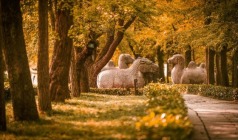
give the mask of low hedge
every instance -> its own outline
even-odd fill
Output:
[[[185,92],[189,94],[194,94],[209,97],[222,100],[237,100],[238,98],[238,90],[237,88],[227,87],[211,85],[207,85],[203,84],[199,85],[193,84],[194,85],[190,84],[192,85],[173,85],[173,87],[179,91]]]
[[[147,137],[144,139],[163,139],[180,140],[184,140],[189,139],[189,136],[192,130],[192,125],[187,116],[187,109],[185,105],[184,100],[178,90],[172,87],[172,86],[160,84],[150,84],[144,88],[143,92],[148,98],[147,105],[147,115],[140,118],[136,125],[137,130]]]
[[[121,88],[109,88],[111,89],[107,88],[100,89],[98,88],[90,88],[90,92],[102,94],[113,95],[117,95],[121,96],[126,95],[142,95],[142,89],[138,89],[138,91],[136,94],[135,91],[133,88],[129,89]]]

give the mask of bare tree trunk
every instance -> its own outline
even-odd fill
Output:
[[[72,3],[68,2],[60,2],[58,5],[59,6],[56,15],[56,32],[58,33],[59,39],[57,39],[54,45],[54,49],[53,54],[52,61],[50,69],[50,91],[51,99],[52,101],[63,102],[66,100],[64,99],[70,98],[69,90],[68,85],[69,70],[70,64],[71,54],[73,42],[71,38],[68,37],[68,32],[70,28],[73,23],[73,19],[72,14],[69,7],[67,8],[63,8],[63,6],[67,3],[67,4],[72,6]]]
[[[49,0],[49,11],[50,19],[51,23],[52,31],[55,31],[55,23],[56,21],[55,17],[55,13],[53,9],[54,5],[56,8],[56,4],[55,6],[52,1],[53,1],[53,0]],[[56,2],[57,4],[57,0],[54,0]]]
[[[35,98],[35,94],[31,80],[29,67],[26,49],[23,32],[22,23],[22,17],[20,7],[20,0],[2,0],[2,12],[2,16],[4,43],[4,54],[6,58],[7,67],[9,76],[10,86],[10,90],[12,97],[13,109],[14,119],[18,121],[27,120],[38,120],[39,118],[36,106]]]
[[[221,56],[221,70],[222,84],[224,86],[229,86],[229,81],[227,67],[227,47],[228,45],[229,44],[225,43],[220,44],[222,45]]]
[[[86,61],[88,57],[92,55],[94,51],[97,47],[98,44],[97,41],[90,41],[88,42],[94,44],[94,48],[88,48],[88,45],[84,47],[82,51],[81,50],[80,48],[75,48],[76,52],[75,55],[76,55],[75,59],[76,57],[76,66],[74,70],[76,70],[75,75],[76,73],[76,77],[72,83],[75,82],[74,86],[78,86],[77,91],[73,91],[76,93],[71,93],[75,96],[80,96],[81,92],[80,85],[82,84],[80,83],[85,81],[81,81],[80,81],[82,76],[81,73],[82,75],[82,70],[84,66],[85,62]],[[73,86],[72,88],[74,88]]]
[[[83,94],[83,92],[86,93],[90,91],[89,82],[88,77],[88,73],[86,65],[86,63],[85,63],[82,68],[81,73],[80,86],[80,90]]]
[[[39,38],[38,55],[37,68],[38,80],[37,78],[38,84],[38,98],[39,110],[42,111],[48,111],[52,110],[50,97],[49,86],[49,54],[48,47],[49,49],[48,40],[48,0],[39,0],[39,10],[38,8],[39,16]]]
[[[160,82],[165,82],[164,67],[164,53],[162,49],[161,51],[161,46],[158,46],[157,51],[158,66],[159,66],[158,76],[160,80]]]
[[[187,67],[189,63],[192,59],[192,53],[191,46],[189,44],[186,46],[185,59],[185,66]]]
[[[7,130],[6,119],[6,113],[5,104],[4,83],[4,66],[5,64],[3,62],[3,56],[2,49],[4,44],[3,43],[2,25],[2,17],[1,12],[0,13],[0,131],[5,131]],[[1,3],[0,1],[0,11],[1,11],[2,11],[1,6],[2,8]]]
[[[238,47],[237,47],[233,50],[235,50],[233,55],[232,62],[232,86],[238,88]]]
[[[0,131],[6,131],[7,128],[6,123],[6,114],[5,103],[4,84],[4,80],[3,65],[2,47],[2,35],[0,35],[0,42],[1,40],[0,45]],[[2,34],[1,29],[0,30],[0,34]],[[1,9],[1,5],[0,3],[0,7]]]
[[[214,72],[214,58],[215,54],[214,50],[213,50],[208,47],[207,49],[206,47],[206,55],[207,57],[206,61],[207,71],[207,83],[209,84],[213,84],[215,83]]]
[[[222,81],[221,76],[221,59],[220,52],[217,52],[215,57],[216,59],[216,73],[215,77],[216,75],[216,79],[215,82],[216,80],[216,85],[221,85],[222,84],[221,79]]]
[[[169,78],[171,75],[169,64],[167,62],[166,68],[167,66],[166,70],[167,68],[166,74],[167,72],[166,82],[169,83]],[[169,54],[170,54],[168,51],[167,56],[167,61],[170,57]]]
[[[71,86],[71,95],[74,97],[80,96],[78,95],[80,92],[80,83],[78,83],[77,78],[76,62],[76,55],[75,57],[76,49],[78,48],[74,47],[73,46],[72,56],[71,63],[71,67],[70,71],[71,69],[70,78],[71,82],[70,80]]]

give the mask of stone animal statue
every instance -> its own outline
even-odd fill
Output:
[[[185,61],[184,57],[180,54],[175,54],[177,55],[174,55],[170,58],[168,59],[168,63],[173,64],[174,64],[174,66],[171,72],[171,76],[173,84],[199,84],[206,83],[206,79],[207,75],[205,67],[205,64],[202,63],[198,68],[196,64],[194,61],[192,61],[189,63],[187,68],[185,68]]]
[[[172,70],[171,71],[171,76],[173,84],[180,84],[180,82],[184,69],[185,65],[185,61],[184,57],[180,54],[175,54],[177,55],[173,55],[170,59],[169,57],[168,62],[169,64],[173,64],[174,66]]]
[[[149,59],[145,58],[137,58],[130,67],[126,69],[112,69],[100,72],[97,77],[97,87],[100,88],[133,88],[134,86],[134,79],[137,79],[137,87],[143,87],[145,83],[143,75],[144,72],[154,72],[158,70],[158,66],[153,63]]]
[[[124,69],[129,68],[129,64],[132,64],[134,60],[134,58],[129,54],[121,54],[119,57],[118,62],[118,66],[120,69]]]
[[[116,68],[114,62],[111,60],[100,70],[103,71],[111,69]]]
[[[101,71],[108,70],[108,69],[112,69],[116,68],[125,69],[129,67],[129,64],[132,64],[134,60],[134,58],[129,54],[120,54],[118,61],[118,67],[115,67],[115,65],[113,61],[111,60],[103,67]]]
[[[185,69],[183,74],[181,78],[181,84],[205,84],[206,82],[207,75],[206,70],[204,65],[197,67],[196,63],[193,61],[192,61],[187,65],[189,66]]]

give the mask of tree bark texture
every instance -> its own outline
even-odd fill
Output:
[[[2,43],[3,45],[2,40],[3,42],[2,37],[2,35],[0,35],[0,42],[1,40],[0,45],[0,131],[6,131],[7,128],[6,123],[6,116],[5,101],[4,86],[4,79],[3,66],[3,62],[2,47]],[[2,33],[0,28],[0,34]],[[0,7],[1,9],[1,5]]]
[[[81,70],[81,74],[80,85],[80,89],[81,93],[86,93],[90,91],[89,81],[88,78],[88,73],[86,64],[85,62]]]
[[[66,98],[70,98],[69,90],[68,85],[69,70],[70,64],[71,54],[73,42],[71,38],[69,38],[68,33],[68,32],[70,28],[72,24],[73,26],[73,18],[71,13],[70,8],[66,8],[62,6],[66,3],[62,2],[59,5],[56,15],[56,31],[58,35],[58,39],[55,41],[54,48],[50,70],[50,90],[51,100],[53,101],[60,102],[64,102]],[[71,5],[71,3],[68,4]]]
[[[222,85],[225,86],[229,86],[229,81],[227,67],[227,45],[229,44],[225,43],[220,44],[222,45],[221,56],[221,71]]]
[[[158,46],[157,51],[158,67],[159,65],[158,77],[160,80],[158,81],[162,82],[165,82],[164,67],[164,53],[162,49],[161,51],[161,46]]]
[[[7,127],[6,122],[6,115],[5,102],[4,85],[4,65],[5,65],[3,61],[3,56],[2,49],[4,44],[3,43],[2,26],[2,17],[1,12],[0,13],[0,131],[6,131]],[[1,11],[1,1],[0,3],[0,11]]]
[[[80,83],[77,83],[80,81],[77,81],[77,77],[76,64],[76,50],[74,50],[78,48],[73,47],[73,49],[71,59],[70,73],[70,77],[71,89],[70,88],[71,92],[71,95],[74,97],[80,96],[78,95],[80,92]]]
[[[232,86],[238,88],[238,49],[237,46],[234,50],[234,52],[232,60]]]
[[[221,85],[222,84],[221,79],[222,81],[221,76],[221,59],[220,52],[217,52],[215,56],[216,62],[216,72],[215,77],[216,75],[216,79],[215,82],[216,80],[216,85]]]
[[[187,67],[189,63],[192,59],[191,60],[192,56],[192,53],[191,46],[189,45],[186,46],[185,57],[185,66]]]
[[[53,1],[52,3],[53,0],[49,0],[49,12],[51,25],[52,31],[55,31],[55,21],[56,21],[55,17],[55,13],[53,9],[54,6],[57,6],[53,4]],[[55,0],[55,1],[56,1],[57,0]]]
[[[39,26],[38,24],[39,30],[39,36],[38,55],[37,68],[38,80],[37,78],[38,84],[38,98],[39,110],[42,111],[48,111],[52,110],[51,103],[49,88],[49,53],[48,48],[49,50],[48,39],[48,0],[39,0],[39,7],[38,11],[39,15]]]
[[[3,6],[2,9],[3,35],[4,37],[4,54],[5,54],[10,84],[10,90],[12,97],[13,109],[14,119],[18,121],[27,120],[38,120],[39,118],[36,106],[35,98],[35,94],[31,80],[29,67],[24,38],[23,34],[22,21],[22,16],[20,8],[20,0],[1,0]]]
[[[73,91],[72,89],[72,95],[76,97],[79,96],[80,96],[81,92],[81,87],[80,89],[81,83],[85,81],[81,81],[82,74],[81,76],[84,66],[85,62],[89,56],[91,56],[94,50],[90,50],[88,47],[84,47],[83,49],[75,47],[74,49],[75,53],[74,52],[75,56],[75,67],[72,72],[77,75],[72,79],[71,78],[72,87]]]
[[[124,20],[121,19],[120,18],[118,23],[121,28],[122,26],[122,29],[117,31],[115,38],[111,43],[109,48],[107,52],[102,58],[92,65],[92,67],[90,73],[90,86],[92,87],[96,87],[96,82],[97,76],[98,74],[101,70],[112,57],[117,47],[120,43],[122,40],[124,36],[124,32],[129,28],[131,24],[135,21],[136,17],[131,17],[131,19],[129,19],[124,25]]]
[[[214,61],[215,51],[211,49],[209,48],[210,47],[206,48],[206,58],[207,56],[206,60],[207,72],[207,83],[209,84],[213,84],[215,83],[214,72]]]

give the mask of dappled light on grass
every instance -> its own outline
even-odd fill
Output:
[[[67,100],[65,103],[53,103],[53,111],[47,115],[45,114],[41,114],[41,120],[37,122],[14,122],[12,119],[8,121],[8,130],[6,134],[0,133],[0,139],[132,139],[136,137],[135,123],[138,117],[145,115],[146,111],[145,103],[147,98],[143,96],[117,96],[105,95],[90,93],[83,93],[80,97]],[[12,116],[10,102],[7,106],[8,117]]]

